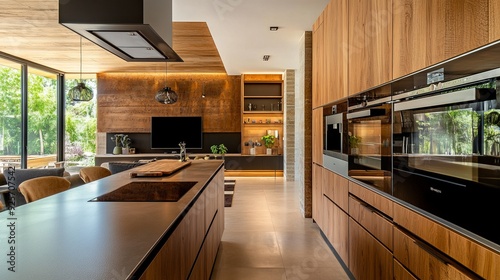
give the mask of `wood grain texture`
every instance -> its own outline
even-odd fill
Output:
[[[445,254],[449,256],[478,275],[487,279],[500,279],[500,255],[496,252],[481,245],[464,236],[459,234],[454,231],[415,212],[405,207],[395,203],[394,206],[394,222],[408,230],[413,234],[430,244]],[[396,247],[397,241],[395,237],[394,243]]]
[[[492,13],[488,14],[489,6],[494,8],[495,4],[489,4],[488,0],[473,1],[469,0],[447,0],[443,1],[421,0],[394,0],[393,5],[393,14],[394,28],[393,32],[394,58],[393,78],[399,77],[471,50],[486,44],[491,41],[489,33],[495,23],[487,20]]]
[[[324,229],[323,216],[323,193],[322,189],[323,179],[323,172],[324,168],[316,164],[313,164],[312,169],[312,179],[313,177],[312,185],[312,217],[321,229]]]
[[[351,196],[349,199],[349,215],[361,225],[374,236],[391,251],[393,250],[393,224],[366,206],[360,201],[356,199]]]
[[[205,228],[206,233],[209,229],[215,216],[219,206],[218,196],[217,183],[216,181],[211,181],[204,191],[205,200],[205,204],[204,208],[205,212],[205,218],[204,222]]]
[[[348,0],[336,0],[330,2],[325,9],[324,24],[324,75],[321,77],[326,81],[318,81],[321,83],[325,82],[326,86],[324,94],[326,95],[321,105],[327,104],[338,100],[348,96],[348,14]]]
[[[312,55],[312,66],[313,70],[312,77],[312,109],[316,108],[324,104],[326,83],[324,56],[325,52],[324,39],[324,25],[322,19],[323,19],[324,11],[318,21],[316,28],[313,32],[312,37],[312,46],[313,50]]]
[[[447,279],[447,267],[446,263],[430,254],[417,245],[415,240],[411,238],[398,229],[395,229],[394,234],[394,257],[399,261],[420,279],[433,279],[438,280],[443,279]]]
[[[349,192],[363,201],[367,203],[381,212],[388,216],[392,218],[394,214],[393,205],[395,204],[390,200],[377,193],[359,185],[349,180]]]
[[[496,41],[500,39],[500,1],[489,0],[489,41],[492,42]]]
[[[312,115],[312,159],[313,163],[316,163],[322,166],[323,162],[323,108],[318,108],[313,110]]]
[[[450,243],[450,248],[449,255],[485,279],[500,280],[500,254],[489,249],[457,233],[450,231],[449,235]]]
[[[323,195],[323,219],[324,229],[323,231],[329,241],[341,258],[343,262],[347,264],[349,260],[348,249],[349,251],[349,216],[327,197]]]
[[[395,259],[394,260],[394,280],[419,280],[413,276],[406,268],[402,266],[400,262]]]
[[[394,215],[393,219],[395,223],[403,227],[441,251],[448,254],[449,250],[449,230],[443,226],[430,220],[399,204],[394,203]]]
[[[349,197],[348,192],[349,194],[348,180],[345,178],[329,170],[325,169],[323,172],[323,176],[324,176],[326,180],[323,186],[323,194],[329,198],[342,209],[347,212],[349,208]]]
[[[268,82],[282,81],[283,79],[283,75],[281,74],[243,74],[242,77],[242,81],[255,82],[263,82],[270,81]]]
[[[224,224],[223,216],[224,210],[224,195],[223,191],[224,179],[224,173],[220,170],[205,189],[163,246],[140,278],[141,280],[188,279],[208,279],[215,260],[222,235]],[[209,224],[206,223],[207,219],[207,212],[212,213],[212,218],[208,217]],[[216,209],[212,206],[215,205]]]
[[[354,220],[350,217],[349,222],[349,234],[350,238],[349,253],[349,268],[356,279],[376,280],[377,279],[393,279],[393,254],[365,230]]]
[[[348,45],[349,69],[348,73],[349,81],[349,95],[354,94],[384,83],[392,79],[392,1],[386,0],[351,0],[348,7],[349,13],[349,41]]]
[[[58,0],[36,1],[29,1],[1,0],[0,5],[1,16],[0,41],[0,51],[59,70],[66,73],[80,73],[80,36],[58,22]],[[172,26],[172,48],[180,55],[184,62],[180,63],[171,63],[171,72],[196,73],[226,73],[225,68],[219,54],[206,22],[174,22]],[[83,73],[119,72],[163,72],[165,63],[149,63],[139,62],[129,63],[114,55],[84,38],[83,43]]]
[[[214,74],[197,74],[187,75],[177,74],[167,75],[167,83],[179,96],[177,103],[169,105],[161,104],[155,100],[155,93],[165,86],[165,74],[127,73],[111,73],[107,74],[98,74],[97,112],[98,116],[97,132],[151,132],[151,116],[203,116],[203,132],[241,132],[240,115],[240,77]],[[203,90],[207,98],[201,97]]]
[[[191,161],[181,162],[177,160],[172,160],[164,159],[162,160],[158,160],[138,167],[132,172],[130,172],[131,177],[136,177],[133,175],[138,173],[145,172],[160,172],[164,175],[169,175],[191,164]]]

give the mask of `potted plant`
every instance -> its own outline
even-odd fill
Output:
[[[110,138],[115,142],[115,146],[113,150],[113,154],[122,154],[122,148],[123,146],[122,141],[124,134],[115,134],[114,137]]]
[[[221,154],[223,158],[224,156],[224,154],[227,153],[228,149],[227,148],[224,144],[215,145],[217,144],[213,145],[210,148],[215,157],[216,158],[217,158],[216,154]]]
[[[268,134],[263,136],[262,135],[261,140],[265,141],[264,142],[264,146],[265,145],[267,149],[266,152],[267,155],[271,155],[272,153],[272,147],[274,146],[275,140],[275,136],[273,135]]]
[[[359,137],[349,134],[349,146],[352,154],[354,155],[359,153],[358,145],[361,143],[361,137]]]
[[[125,154],[129,154],[130,145],[132,142],[132,141],[128,135],[123,135],[122,138],[121,142],[122,144],[122,153]]]

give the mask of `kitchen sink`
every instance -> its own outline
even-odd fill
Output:
[[[131,182],[115,190],[90,200],[92,202],[176,202],[198,182],[187,181],[165,182],[139,181]]]

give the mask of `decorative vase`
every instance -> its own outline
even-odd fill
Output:
[[[250,155],[255,155],[256,153],[255,148],[250,148]]]
[[[129,154],[129,148],[125,147],[123,148],[122,149],[122,154]]]
[[[122,147],[115,146],[113,150],[113,154],[117,155],[118,154],[122,154]]]
[[[272,155],[272,148],[267,148],[266,151],[266,155]]]

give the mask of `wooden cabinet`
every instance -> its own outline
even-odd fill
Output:
[[[313,109],[312,116],[312,159],[313,163],[316,163],[322,166],[323,162],[323,108],[319,108]]]
[[[337,101],[348,96],[348,51],[347,47],[348,41],[348,0],[332,0],[325,9],[325,13],[323,21],[324,29],[324,46],[325,80],[326,86],[325,91],[325,99],[322,105]]]
[[[395,246],[394,251],[394,256],[399,262],[420,279],[439,280],[444,279],[456,280],[457,279],[480,279],[467,272],[459,269],[459,268],[450,263],[446,256],[443,255],[426,244],[408,235],[399,229],[395,229],[394,236],[394,242]]]
[[[242,111],[242,154],[246,155],[251,154],[251,149],[253,145],[255,149],[255,154],[266,154],[266,148],[260,137],[270,134],[276,137],[273,149],[273,154],[281,154],[283,145],[282,141],[283,137],[283,84],[282,75],[250,75],[244,74],[241,79],[242,83],[242,99],[241,103]],[[255,146],[251,143],[261,142],[262,146]]]
[[[448,228],[417,213],[401,205],[394,203],[394,222],[432,246],[455,260],[478,275],[486,279],[500,279],[500,254],[481,245],[464,236],[453,231]]]
[[[349,222],[348,215],[339,207],[327,197],[323,195],[323,221],[324,227],[323,231],[330,243],[341,258],[343,262],[347,264],[349,259],[348,257],[349,239]]]
[[[313,90],[312,107],[316,108],[348,96],[348,81],[347,77],[348,71],[348,5],[347,0],[335,0],[329,2],[323,12],[313,26]]]
[[[313,163],[312,170],[312,217],[317,224],[322,230],[324,228],[323,219],[324,218],[322,205],[323,201],[323,193],[322,189],[323,179],[323,167]]]
[[[385,246],[391,251],[393,250],[393,226],[392,222],[383,216],[382,214],[372,207],[364,202],[350,195],[349,200],[349,215],[367,230]]]
[[[490,0],[489,3],[489,41],[492,42],[496,41],[500,39],[500,1]]]
[[[393,202],[389,199],[371,190],[349,180],[349,192],[360,199],[386,215],[391,218],[393,217]]]
[[[393,55],[393,78],[397,78],[476,48],[486,44],[494,38],[500,38],[494,35],[489,39],[488,16],[489,2],[491,2],[490,6],[497,7],[496,1],[480,0],[476,1],[466,0],[445,0],[441,1],[425,0],[393,0]],[[490,11],[489,16],[499,17]],[[495,33],[495,27],[490,32]],[[489,22],[494,25],[494,20]]]
[[[382,84],[392,79],[392,1],[388,0],[348,0],[349,18],[348,62],[349,95],[357,93]]]
[[[325,12],[323,12],[316,21],[313,26],[312,39],[313,48],[312,57],[312,108],[314,109],[319,107],[324,104],[325,98],[326,78],[325,71],[325,66],[324,57],[325,53],[324,38],[324,29],[323,20]]]
[[[172,279],[209,279],[210,274],[216,257],[224,226],[224,215],[223,171],[219,171],[208,184],[203,192],[185,215],[154,258],[140,278],[141,280]]]
[[[354,220],[350,217],[349,222],[349,234],[350,238],[349,245],[349,268],[356,279],[362,279],[366,280],[373,279],[393,279],[393,256],[391,252]]]
[[[326,180],[324,180],[325,184],[323,186],[323,194],[331,200],[336,204],[342,209],[347,212],[349,208],[349,194],[348,180],[345,178],[329,170],[324,169],[323,174]]]
[[[394,260],[394,266],[393,264],[394,272],[394,280],[417,280],[417,278],[412,275],[402,264],[395,259]]]

